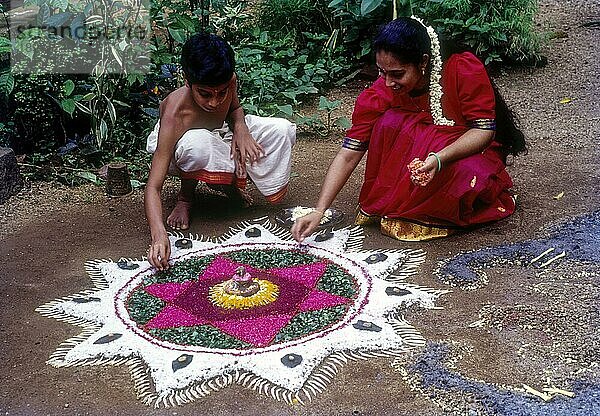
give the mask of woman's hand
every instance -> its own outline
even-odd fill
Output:
[[[168,263],[171,253],[170,242],[166,234],[165,235],[155,239],[153,239],[148,251],[148,260],[152,266],[156,268],[161,271],[169,269],[169,263]]]
[[[317,211],[312,212],[296,219],[291,229],[292,235],[296,241],[300,243],[303,242],[306,237],[310,236],[319,225],[323,215],[321,212]]]
[[[423,187],[430,183],[433,178],[437,172],[438,168],[438,162],[434,155],[429,155],[424,161],[422,166],[418,168],[413,172],[411,172],[411,179],[415,185]]]

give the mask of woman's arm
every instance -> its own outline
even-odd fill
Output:
[[[360,161],[365,152],[352,150],[341,148],[330,165],[324,181],[316,207],[316,211],[297,219],[291,230],[292,235],[296,241],[301,242],[307,237],[312,234],[319,224],[324,212],[328,209]]]
[[[438,171],[438,167],[442,168],[446,165],[452,162],[472,155],[481,152],[487,148],[493,140],[495,134],[493,130],[487,130],[472,128],[467,131],[454,142],[437,152],[437,158],[433,155],[428,155],[423,166],[415,171],[417,174],[424,173],[427,175],[427,179],[418,183],[421,187],[427,185]]]

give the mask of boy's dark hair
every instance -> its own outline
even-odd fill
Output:
[[[181,64],[185,77],[189,84],[201,84],[211,86],[215,86],[223,84],[229,81],[233,76],[235,69],[235,59],[233,50],[229,44],[222,38],[216,35],[201,32],[190,37],[183,46],[181,57]]]

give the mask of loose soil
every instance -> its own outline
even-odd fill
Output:
[[[449,286],[436,272],[439,262],[464,252],[544,238],[547,227],[599,209],[599,167],[600,107],[599,2],[542,0],[539,18],[540,29],[555,35],[544,49],[549,64],[543,68],[507,68],[494,79],[521,120],[531,150],[508,167],[518,195],[518,211],[506,220],[466,233],[428,243],[402,243],[383,236],[374,228],[365,228],[366,248],[421,248],[427,252],[426,261],[412,282],[429,287],[452,290],[436,302],[443,310],[406,309],[405,316],[429,341],[428,347],[397,362],[395,370],[385,358],[347,364],[327,389],[306,407],[291,407],[238,386],[230,387],[189,405],[173,409],[152,410],[138,402],[126,367],[87,367],[55,369],[44,362],[62,341],[79,333],[79,328],[45,318],[33,311],[39,304],[92,287],[83,267],[86,260],[100,258],[141,257],[149,242],[141,191],[119,199],[107,199],[100,188],[88,186],[72,189],[53,184],[34,183],[0,208],[0,280],[3,290],[0,312],[2,352],[0,410],[11,415],[109,415],[375,415],[520,414],[509,409],[515,398],[526,398],[527,414],[543,414],[553,408],[541,401],[512,391],[525,383],[538,389],[551,385],[576,392],[576,399],[557,399],[571,410],[551,411],[556,414],[600,414],[598,390],[600,345],[598,333],[598,256],[584,262],[567,257],[542,270],[508,262],[486,269],[487,279],[469,289]],[[313,205],[328,165],[341,141],[301,137],[295,148],[290,192],[282,206]],[[242,220],[274,215],[281,207],[270,207],[254,189],[255,204],[247,209],[231,206],[226,199],[205,190],[199,193],[191,227],[193,233],[218,236]],[[334,206],[347,213],[347,225],[355,209],[364,166],[363,161],[340,194]],[[344,101],[339,113],[349,118],[353,100],[364,85],[357,83],[331,92],[330,97]],[[177,183],[169,183],[165,192],[165,215],[175,204]],[[500,390],[517,396],[490,401]],[[567,402],[583,398],[579,411]],[[461,380],[454,389],[439,382]],[[580,383],[597,387],[593,394]],[[423,363],[440,366],[426,370]]]

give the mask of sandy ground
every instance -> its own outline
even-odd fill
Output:
[[[44,362],[62,341],[79,333],[79,329],[41,316],[34,311],[40,304],[93,286],[83,269],[85,260],[100,258],[140,257],[146,250],[148,238],[140,191],[121,199],[107,199],[97,187],[65,188],[56,185],[33,184],[0,208],[1,350],[0,411],[12,415],[123,415],[440,415],[444,414],[487,415],[583,415],[600,414],[598,305],[600,232],[598,164],[600,130],[598,25],[583,25],[600,20],[600,5],[596,2],[543,0],[539,19],[543,30],[563,33],[544,48],[549,64],[541,69],[507,69],[495,79],[518,114],[529,141],[530,153],[517,159],[509,168],[518,196],[518,210],[511,218],[478,230],[429,243],[412,244],[396,242],[367,227],[365,245],[369,248],[411,247],[426,250],[427,258],[413,282],[428,287],[452,290],[437,301],[442,310],[407,309],[404,315],[428,339],[428,346],[392,364],[391,359],[378,359],[348,364],[319,398],[304,407],[291,407],[235,385],[189,405],[173,409],[152,410],[138,402],[126,367],[87,367],[55,369]],[[300,140],[294,151],[293,179],[284,206],[313,205],[327,166],[340,145],[336,140]],[[191,232],[217,236],[242,220],[274,215],[278,210],[256,196],[257,204],[246,210],[228,206],[228,201],[217,196],[201,194]],[[355,209],[364,165],[360,165],[334,205],[350,215]],[[520,391],[524,383],[540,390],[551,385],[575,392],[575,398],[557,397],[549,403]],[[527,262],[550,246],[567,255],[542,269]],[[348,112],[359,87],[335,90],[331,97],[343,99]],[[176,188],[170,185],[165,193],[167,211],[174,205]]]

